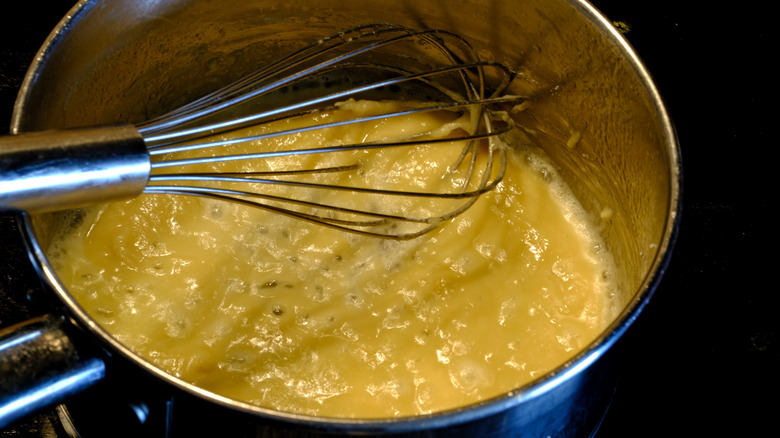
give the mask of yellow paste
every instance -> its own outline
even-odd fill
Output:
[[[49,251],[55,271],[85,309],[120,341],[167,372],[215,393],[282,411],[323,416],[370,418],[413,415],[453,408],[499,395],[529,382],[563,363],[595,338],[611,320],[613,314],[612,287],[607,281],[613,268],[596,234],[589,228],[579,206],[548,164],[529,151],[511,150],[505,180],[462,215],[429,234],[406,242],[352,235],[238,205],[182,196],[148,195],[83,211],[77,226],[66,230]],[[402,188],[442,172],[429,170],[443,157],[427,151],[412,165],[389,152],[355,153],[384,171],[378,176]],[[419,115],[411,119],[305,134],[296,140],[318,144],[332,143],[345,137],[362,138],[430,128],[431,120]],[[359,113],[372,107],[398,104],[349,102],[332,113],[313,117],[334,117],[343,112]],[[260,146],[268,149],[290,140],[277,139]],[[387,170],[394,160],[406,169]]]

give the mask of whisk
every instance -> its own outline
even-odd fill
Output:
[[[393,24],[371,24],[351,28],[317,41],[232,84],[173,111],[140,124],[40,132],[0,138],[0,210],[17,210],[33,213],[71,209],[146,194],[196,196],[242,204],[354,233],[396,239],[410,239],[428,232],[468,209],[482,194],[494,188],[506,172],[506,150],[498,137],[513,128],[504,110],[522,102],[524,98],[505,94],[514,75],[502,64],[480,60],[469,43],[454,33],[441,30],[416,30]],[[342,183],[365,171],[365,163],[353,153],[401,148],[457,148],[457,159],[442,166],[437,178],[450,182],[432,189]],[[469,130],[419,132],[387,141],[361,141],[350,144],[306,144],[270,151],[245,149],[270,138],[290,138],[302,133],[445,111],[443,124],[454,117],[466,115],[471,122]],[[393,110],[333,121],[312,121],[337,103],[352,99],[388,98],[417,103],[392,106]],[[319,158],[353,152],[352,156],[333,165],[300,166],[298,158]],[[288,167],[258,170],[250,164],[291,156]],[[289,120],[312,120],[310,124],[268,131],[259,128],[283,126]],[[234,145],[244,145],[241,153],[230,153]],[[419,164],[394,162],[398,169]],[[351,193],[341,197],[330,195],[335,191]],[[329,180],[330,175],[338,175],[338,185]],[[238,164],[234,169],[224,168],[224,163]]]

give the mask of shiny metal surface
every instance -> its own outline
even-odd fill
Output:
[[[0,331],[0,429],[41,408],[49,406],[96,383],[105,376],[105,363],[100,358],[88,356],[82,357],[78,349],[73,343],[65,328],[69,323],[60,318],[47,315]]]
[[[14,210],[37,213],[70,209],[107,201],[137,196],[143,191],[147,183],[151,166],[143,139],[135,129],[129,126],[85,129],[51,130],[14,136],[0,137],[0,210]]]
[[[42,248],[46,243],[48,215],[23,218],[31,253],[41,274],[72,317],[105,348],[171,389],[190,396],[178,405],[206,405],[208,409],[240,419],[231,432],[280,433],[306,435],[407,433],[420,436],[535,436],[585,436],[596,427],[614,386],[617,349],[611,349],[649,300],[667,265],[679,207],[679,155],[674,130],[658,93],[642,63],[618,33],[587,2],[530,0],[492,2],[489,7],[468,1],[453,11],[446,3],[389,1],[365,9],[357,2],[320,2],[222,1],[112,2],[82,1],[42,49],[16,103],[12,129],[16,132],[122,121],[134,123],[179,105],[172,96],[196,95],[274,58],[305,40],[353,24],[383,20],[414,26],[450,29],[473,41],[479,53],[516,69],[525,80],[513,92],[533,97],[519,121],[527,127],[535,143],[550,155],[569,184],[599,224],[608,249],[615,255],[621,272],[619,282],[626,308],[612,326],[585,351],[538,381],[493,400],[450,412],[410,418],[368,421],[315,418],[290,415],[227,400],[164,374],[114,340],[81,310],[48,267]]]

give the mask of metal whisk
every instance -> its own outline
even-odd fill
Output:
[[[462,212],[500,181],[506,169],[506,155],[498,136],[513,128],[503,110],[523,101],[521,97],[504,95],[513,73],[500,64],[480,60],[469,44],[454,33],[438,30],[414,30],[399,25],[373,24],[352,28],[320,40],[235,83],[162,116],[141,124],[24,134],[0,138],[0,210],[42,212],[68,209],[145,194],[189,195],[229,201],[360,234],[407,240],[421,235]],[[291,138],[310,132],[413,116],[438,114],[444,124],[456,117],[469,117],[469,130],[441,131],[439,126],[391,141],[371,141],[329,145],[295,144],[283,150],[248,151],[246,146],[271,139]],[[432,147],[458,151],[452,163],[443,163],[437,178],[448,182],[431,190],[379,185],[344,184],[367,172],[361,153],[393,149],[426,154]],[[392,106],[392,111],[302,125],[265,131],[295,120],[314,120],[338,103],[349,99],[389,99],[411,102]],[[294,157],[285,167],[259,170],[252,163],[266,163],[282,157]],[[420,164],[393,161],[396,170]],[[302,163],[314,157],[316,162],[335,162],[305,167]],[[342,160],[322,160],[321,157],[344,155]],[[332,196],[333,191],[348,191],[350,196]],[[238,145],[243,148],[239,154],[229,152]]]

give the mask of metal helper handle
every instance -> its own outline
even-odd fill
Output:
[[[66,397],[93,385],[105,376],[105,364],[102,359],[86,356],[75,347],[65,329],[69,322],[62,318],[51,315],[46,315],[3,329],[0,333],[0,429],[30,414],[60,402]]]
[[[141,193],[146,186],[151,169],[151,164],[144,140],[135,128],[129,125],[79,129],[56,130],[0,137],[0,211],[24,211],[32,213],[70,209],[105,201],[134,197]]]

